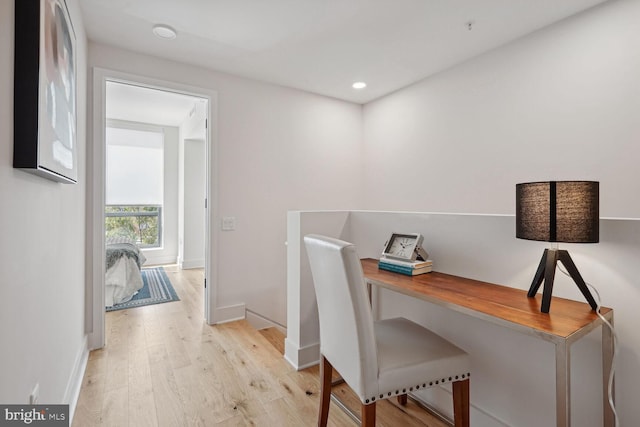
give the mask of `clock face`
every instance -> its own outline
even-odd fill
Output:
[[[387,254],[397,257],[411,259],[413,254],[416,241],[416,237],[411,236],[411,237],[397,235],[393,239],[387,250]]]

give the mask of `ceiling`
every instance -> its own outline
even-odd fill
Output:
[[[358,103],[366,103],[461,62],[605,1],[599,0],[252,0],[80,0],[89,40],[148,54]],[[173,40],[162,40],[152,34],[152,26],[159,23],[170,25],[178,31],[178,37]],[[364,80],[369,86],[361,90],[352,89],[351,83]]]

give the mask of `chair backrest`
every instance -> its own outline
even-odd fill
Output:
[[[336,239],[318,235],[306,235],[304,240],[311,267],[319,314],[320,330],[320,344],[321,352],[362,400],[366,397],[377,394],[377,379],[378,371],[377,354],[372,313],[367,294],[361,263],[353,244]]]

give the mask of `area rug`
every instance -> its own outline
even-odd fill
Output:
[[[130,301],[112,306],[106,308],[106,311],[112,311],[163,303],[180,300],[171,283],[163,267],[156,267],[154,268],[145,268],[141,270],[143,282],[143,286],[138,292]]]

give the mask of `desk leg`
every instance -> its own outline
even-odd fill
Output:
[[[609,404],[608,397],[608,384],[610,373],[612,368],[614,353],[614,341],[612,332],[604,323],[602,326],[602,341],[603,381],[603,405],[604,427],[613,427],[615,423],[614,414]],[[615,379],[612,385],[612,397],[615,403]],[[607,320],[613,325],[613,312]]]
[[[570,350],[566,341],[556,343],[556,427],[570,427],[570,422]]]

